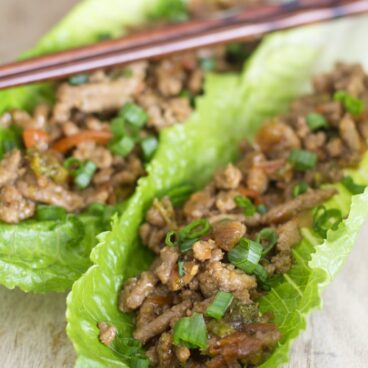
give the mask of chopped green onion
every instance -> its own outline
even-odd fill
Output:
[[[191,239],[196,239],[202,236],[207,233],[210,229],[210,225],[207,219],[199,219],[187,225],[182,229],[180,231],[179,236],[180,234],[180,239],[184,240]]]
[[[229,251],[227,255],[230,262],[238,268],[242,270],[247,273],[252,274],[256,268],[260,260],[262,255],[263,249],[262,245],[254,241],[248,239],[242,238],[236,247]]]
[[[21,133],[22,133],[20,128],[14,125],[9,126],[11,127],[5,128],[4,128],[0,126],[0,160],[4,157],[6,153],[14,149],[14,148],[18,148],[22,146],[22,144]]]
[[[202,314],[195,313],[190,317],[186,317],[179,319],[176,323],[174,327],[173,338],[173,343],[178,346],[185,346],[189,348],[197,348],[204,349],[208,346],[208,341],[207,330],[204,318]]]
[[[74,182],[77,187],[81,189],[84,189],[88,187],[97,168],[95,163],[89,160],[88,160],[75,172]]]
[[[133,149],[135,145],[134,141],[131,137],[127,136],[123,136],[123,137],[109,144],[109,148],[112,152],[116,154],[124,157],[128,155]]]
[[[334,96],[334,100],[337,101],[341,102],[343,104],[345,109],[353,115],[355,116],[359,115],[363,112],[365,107],[364,102],[364,101],[349,94],[348,92],[344,91],[337,91]]]
[[[112,38],[112,34],[111,34],[107,32],[102,32],[97,35],[97,41],[101,41],[110,39]]]
[[[178,236],[176,232],[174,231],[170,231],[166,234],[165,241],[165,245],[170,246],[168,247],[173,247],[177,245],[178,241]]]
[[[161,20],[166,19],[173,22],[178,22],[188,20],[189,17],[188,12],[188,8],[185,0],[163,0],[158,3],[153,12],[149,14],[149,18],[153,20]]]
[[[292,190],[293,197],[295,198],[302,194],[303,194],[308,191],[309,185],[305,181],[301,181],[295,185],[294,186]]]
[[[244,196],[236,196],[234,199],[234,201],[238,207],[243,208],[245,216],[249,217],[254,215],[256,213],[256,209],[250,199]]]
[[[201,69],[207,72],[210,72],[214,70],[216,66],[216,62],[215,58],[211,57],[205,57],[207,58],[202,58],[200,61],[200,65]]]
[[[151,160],[151,159],[156,151],[158,146],[158,141],[156,137],[154,136],[148,136],[141,141],[141,146],[145,160],[147,161]]]
[[[63,166],[68,170],[71,175],[74,175],[78,169],[82,166],[82,162],[78,159],[74,157],[70,157],[65,160]]]
[[[183,260],[179,260],[178,263],[178,273],[180,277],[184,277],[185,275],[184,261]]]
[[[294,166],[295,169],[302,171],[306,171],[310,169],[314,168],[317,162],[317,156],[314,152],[306,151],[308,150],[297,149],[293,149],[290,154],[288,159],[290,163]]]
[[[342,221],[342,212],[338,209],[327,209],[323,206],[319,206],[315,211],[313,221],[313,228],[321,237],[326,238],[328,230],[333,229],[331,230],[336,230]]]
[[[360,185],[355,183],[352,177],[348,176],[344,176],[341,182],[349,192],[354,195],[363,193],[366,187],[365,185]]]
[[[63,208],[58,206],[48,205],[38,205],[36,209],[36,216],[37,220],[42,221],[51,221],[64,220],[66,219],[67,211]]]
[[[311,131],[314,131],[319,129],[328,127],[327,121],[326,120],[323,115],[322,115],[318,113],[309,113],[306,118],[307,124]]]
[[[81,85],[87,83],[89,80],[89,75],[87,74],[78,74],[73,76],[68,79],[69,84],[77,86],[77,85]]]
[[[174,188],[167,193],[167,195],[170,199],[174,207],[178,206],[185,202],[188,198],[194,191],[194,189],[193,185],[189,184],[184,184],[180,186],[175,188]]]
[[[278,238],[278,234],[277,233],[274,229],[270,228],[263,228],[258,234],[257,233],[256,242],[262,245],[264,249],[263,250],[262,255],[264,256],[268,254],[270,252],[277,242]]]
[[[179,247],[181,252],[184,253],[191,250],[193,245],[198,239],[196,238],[194,239],[188,239],[180,242]]]
[[[257,265],[253,273],[257,278],[259,280],[264,283],[267,279],[268,278],[268,274],[266,270],[262,265],[258,264]]]
[[[150,364],[149,360],[144,358],[132,358],[131,363],[131,368],[149,368]]]
[[[216,295],[216,296],[214,300],[208,307],[206,311],[206,315],[210,317],[214,318],[218,320],[222,318],[226,312],[226,311],[232,302],[233,300],[233,296],[232,294],[227,292],[219,291]]]
[[[131,102],[127,102],[122,108],[119,113],[119,116],[122,116],[125,120],[128,123],[134,127],[139,129],[143,127],[146,123],[148,119],[148,117],[145,111],[139,106]]]
[[[264,204],[260,204],[256,207],[256,211],[260,214],[264,214],[267,213],[268,209],[267,208]]]
[[[123,137],[125,134],[125,130],[124,126],[125,122],[124,118],[120,116],[118,116],[111,121],[111,131],[115,139],[117,139]]]

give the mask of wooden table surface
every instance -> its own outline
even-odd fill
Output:
[[[293,350],[288,368],[361,368],[368,367],[368,295],[367,291],[368,271],[368,249],[367,244],[368,224],[363,231],[355,248],[344,269],[335,281],[324,293],[324,311],[315,311],[310,317],[307,331],[297,340]],[[27,295],[17,290],[10,291],[0,286],[0,368],[71,368],[75,359],[74,351],[65,334],[65,294]],[[58,20],[77,0],[0,0],[0,61],[9,60],[28,48]]]

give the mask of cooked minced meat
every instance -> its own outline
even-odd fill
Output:
[[[338,64],[332,73],[316,77],[314,94],[300,98],[292,103],[289,113],[266,122],[260,130],[253,145],[242,145],[242,156],[236,165],[230,164],[215,174],[213,181],[201,191],[194,193],[181,208],[174,208],[169,198],[156,199],[147,213],[140,230],[142,241],[158,255],[150,270],[125,282],[120,299],[120,310],[137,310],[137,322],[133,336],[143,344],[152,367],[223,367],[258,366],[267,358],[280,339],[281,334],[270,316],[259,314],[257,300],[265,291],[269,278],[289,271],[293,264],[292,248],[301,241],[300,227],[313,223],[314,230],[319,211],[327,211],[321,205],[336,194],[337,190],[328,185],[341,180],[344,168],[357,166],[366,148],[366,107],[368,100],[368,78],[359,66]],[[186,326],[184,331],[179,330],[182,323]],[[198,339],[202,332],[204,342]],[[313,217],[312,208],[317,208]],[[252,257],[248,258],[251,249]]]
[[[162,129],[185,121],[192,114],[194,97],[202,93],[205,73],[209,67],[218,72],[239,69],[241,63],[229,59],[225,46],[212,49],[201,50],[171,57],[160,61],[135,63],[124,68],[96,72],[89,75],[79,75],[61,83],[56,88],[56,101],[54,106],[40,105],[35,107],[33,113],[17,110],[9,112],[0,118],[1,126],[17,137],[6,146],[9,152],[3,156],[0,162],[0,206],[1,210],[0,220],[9,223],[16,223],[34,216],[39,205],[51,205],[64,208],[67,212],[81,212],[94,203],[113,205],[129,196],[133,191],[137,180],[145,174],[144,164],[153,154],[157,145],[158,133]],[[16,189],[7,189],[8,184]]]

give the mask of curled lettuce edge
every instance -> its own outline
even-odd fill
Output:
[[[60,292],[71,288],[73,282],[81,276],[91,263],[89,257],[91,249],[97,244],[96,235],[110,227],[97,216],[82,215],[72,216],[66,221],[59,222],[51,221],[40,222],[32,220],[13,225],[0,222],[0,284],[10,289],[17,287],[26,292],[32,292],[43,293],[51,291],[56,291]],[[99,35],[105,33],[117,36],[123,33],[127,26],[139,24],[146,19],[151,11],[161,0],[106,0],[102,2],[98,0],[84,0],[30,51],[22,55],[22,59],[95,42]],[[54,87],[49,83],[42,83],[0,91],[0,115],[8,110],[19,108],[29,110],[41,101],[53,101]],[[81,232],[85,235],[80,237]]]
[[[367,17],[359,20],[338,21],[332,24],[307,27],[299,30],[280,33],[267,37],[246,66],[242,76],[236,77],[211,76],[207,79],[205,96],[200,99],[196,113],[183,125],[176,126],[164,132],[161,137],[161,145],[148,170],[148,177],[142,179],[123,216],[114,219],[112,230],[99,237],[100,242],[91,253],[93,265],[74,285],[67,299],[67,332],[79,356],[76,367],[128,367],[130,357],[127,351],[107,347],[99,342],[97,322],[105,322],[117,328],[117,338],[128,344],[132,336],[133,320],[131,315],[121,313],[118,309],[119,292],[124,281],[148,267],[152,259],[150,253],[139,243],[138,228],[144,216],[144,212],[155,197],[163,194],[180,183],[195,182],[200,188],[216,169],[228,161],[241,137],[252,138],[264,119],[285,110],[288,102],[294,97],[308,89],[306,82],[313,72],[330,69],[336,60],[359,61],[367,66],[368,56],[362,52],[361,46],[366,33]],[[337,185],[340,193],[325,205],[340,208],[347,217],[336,231],[330,231],[326,240],[319,239],[310,229],[303,229],[303,240],[294,250],[295,264],[292,269],[275,288],[262,299],[260,306],[263,311],[272,311],[283,336],[282,341],[262,367],[278,367],[287,361],[291,343],[306,326],[306,317],[313,308],[320,306],[322,290],[333,278],[348,256],[364,220],[368,215],[368,191],[352,197],[341,185]],[[361,183],[368,183],[367,171],[368,161],[365,156],[360,170],[350,172]],[[346,41],[346,34],[357,42],[350,43],[336,42],[330,39],[331,32],[336,32]]]

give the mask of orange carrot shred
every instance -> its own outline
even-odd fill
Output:
[[[26,147],[27,148],[32,148],[36,147],[41,143],[48,143],[49,139],[49,138],[48,134],[44,131],[40,129],[38,129],[28,128],[23,131],[23,140]]]

